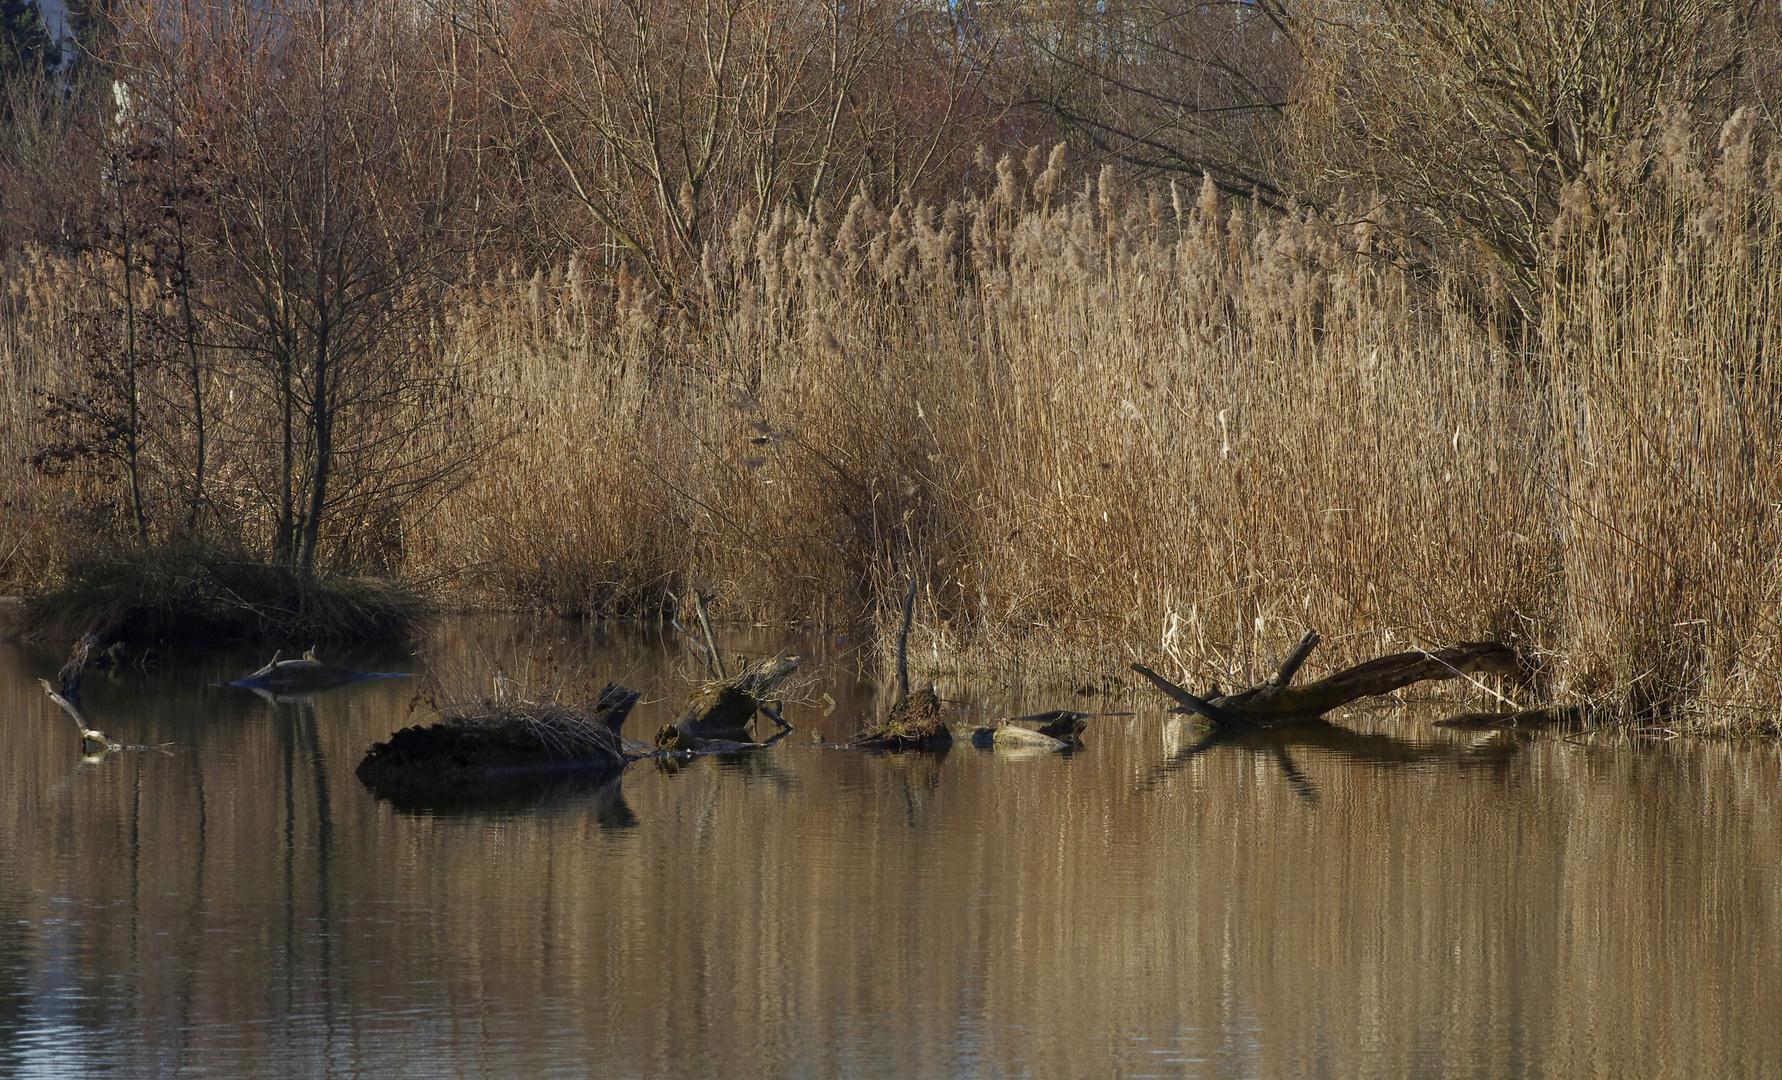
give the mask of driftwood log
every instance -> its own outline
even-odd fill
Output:
[[[1290,684],[1320,640],[1316,631],[1309,629],[1267,682],[1231,695],[1210,694],[1207,698],[1198,697],[1139,663],[1130,666],[1179,704],[1178,710],[1198,714],[1216,728],[1250,728],[1308,721],[1360,698],[1385,695],[1418,682],[1447,680],[1482,673],[1518,675],[1524,670],[1519,656],[1507,645],[1491,642],[1465,643],[1434,651],[1420,650],[1378,658],[1299,687]]]

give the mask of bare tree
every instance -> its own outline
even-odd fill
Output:
[[[1586,178],[1594,160],[1645,144],[1677,115],[1716,125],[1728,113],[1757,7],[1737,0],[1323,0],[1295,11],[1304,58],[1293,128],[1307,188],[1328,195],[1341,188],[1379,195],[1408,211],[1412,225],[1459,252],[1475,244],[1487,251],[1526,323],[1533,324],[1539,288],[1541,239],[1558,210],[1563,188]]]
[[[253,439],[256,424],[271,417],[274,458],[250,475],[272,519],[273,558],[307,572],[314,568],[326,521],[362,519],[380,500],[405,500],[458,474],[468,465],[476,440],[424,439],[415,424],[450,423],[464,388],[430,353],[424,332],[461,245],[453,204],[454,134],[409,37],[415,24],[402,4],[336,5],[324,2],[266,6],[206,25],[218,35],[223,93],[213,134],[223,166],[213,192],[219,217],[214,308],[236,344],[252,399],[262,407],[236,420],[237,436]]]

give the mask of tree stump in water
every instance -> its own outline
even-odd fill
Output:
[[[673,725],[681,735],[697,739],[723,738],[741,734],[747,739],[746,729],[756,713],[768,705],[777,689],[801,665],[801,657],[783,654],[747,666],[736,676],[705,684],[690,697],[682,717]]]
[[[853,743],[858,748],[895,750],[912,749],[937,749],[950,746],[953,740],[952,734],[943,717],[939,700],[930,686],[898,699],[881,723],[859,734]]]
[[[943,718],[939,700],[931,686],[912,693],[909,688],[908,665],[908,641],[913,619],[917,582],[912,575],[905,597],[896,649],[896,676],[898,697],[883,721],[857,735],[854,744],[858,748],[892,750],[919,749],[944,749],[952,744],[953,736]]]
[[[1493,642],[1464,643],[1434,651],[1419,650],[1378,658],[1296,688],[1289,684],[1319,641],[1317,632],[1309,629],[1268,682],[1234,694],[1199,698],[1139,663],[1130,666],[1178,703],[1181,711],[1197,713],[1217,728],[1259,727],[1307,721],[1360,698],[1388,694],[1416,682],[1449,680],[1478,672],[1520,675],[1524,669],[1520,657],[1510,646]]]

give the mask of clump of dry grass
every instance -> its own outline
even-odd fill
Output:
[[[436,612],[434,603],[401,580],[332,573],[302,574],[287,566],[267,563],[237,549],[195,542],[177,542],[159,546],[106,548],[70,555],[51,585],[31,591],[25,598],[24,630],[30,634],[65,640],[90,632],[134,642],[209,641],[358,642],[400,647],[411,643]]]
[[[1550,565],[1533,550],[1493,559],[1510,532],[1539,538],[1527,443],[1518,431],[1486,420],[1519,408],[1509,348],[1484,340],[1442,296],[1427,301],[1400,273],[1371,263],[1366,233],[1341,234],[1310,213],[1276,220],[1211,197],[1169,208],[1104,176],[1073,198],[1048,198],[1046,174],[945,211],[854,201],[838,223],[771,219],[759,235],[737,235],[708,258],[708,286],[728,313],[700,332],[611,313],[569,273],[522,284],[506,308],[480,307],[469,346],[485,350],[529,424],[514,454],[438,516],[435,550],[446,564],[487,566],[496,585],[654,582],[669,578],[723,583],[730,609],[758,619],[852,624],[909,568],[922,571],[928,658],[1067,659],[1079,670],[1116,667],[1129,650],[1160,648],[1183,666],[1236,681],[1309,620],[1348,638],[1351,656],[1419,630],[1432,637],[1517,633]],[[584,585],[567,607],[597,606],[600,596]]]

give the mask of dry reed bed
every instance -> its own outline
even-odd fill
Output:
[[[1519,334],[1490,306],[1491,284],[1413,274],[1359,213],[1270,215],[1212,194],[1123,188],[1111,170],[1062,192],[1060,162],[1000,165],[995,190],[948,207],[877,207],[859,197],[834,221],[784,213],[734,223],[677,302],[645,294],[625,275],[609,290],[579,263],[529,276],[510,273],[468,292],[443,346],[477,377],[485,409],[511,436],[473,483],[402,524],[410,572],[449,581],[465,596],[575,611],[654,612],[670,589],[714,588],[728,617],[851,626],[914,572],[923,583],[921,659],[938,668],[1024,661],[1081,682],[1157,656],[1191,682],[1243,683],[1310,624],[1326,635],[1321,662],[1338,665],[1417,644],[1500,637],[1546,658],[1549,694],[1602,698],[1614,707],[1666,707],[1701,725],[1771,725],[1778,705],[1779,389],[1771,342],[1782,168],[1751,162],[1748,129],[1733,124],[1712,154],[1674,146],[1643,181],[1611,162],[1553,227],[1544,323]],[[27,377],[14,359],[5,406],[17,413]]]
[[[1340,227],[1313,213],[1267,218],[1248,205],[1121,189],[1111,171],[1064,196],[1053,170],[1026,175],[1006,163],[999,188],[975,203],[882,212],[858,198],[838,223],[776,217],[712,250],[696,299],[718,315],[694,331],[657,315],[627,281],[613,297],[590,288],[577,267],[489,287],[456,328],[522,426],[500,463],[417,530],[440,568],[477,567],[479,587],[564,608],[644,608],[690,581],[720,590],[732,616],[846,625],[912,569],[923,579],[929,663],[1044,661],[1083,678],[1160,654],[1193,681],[1243,682],[1310,624],[1325,632],[1333,665],[1421,643],[1502,637],[1547,657],[1553,694],[1605,696],[1619,706],[1690,705],[1697,720],[1723,724],[1782,701],[1777,681],[1777,376],[1766,362],[1779,204],[1774,184],[1753,179],[1745,133],[1733,132],[1711,167],[1666,159],[1657,180],[1615,206],[1573,205],[1555,229],[1547,323],[1525,339],[1505,340],[1445,282],[1414,284],[1367,225]]]

